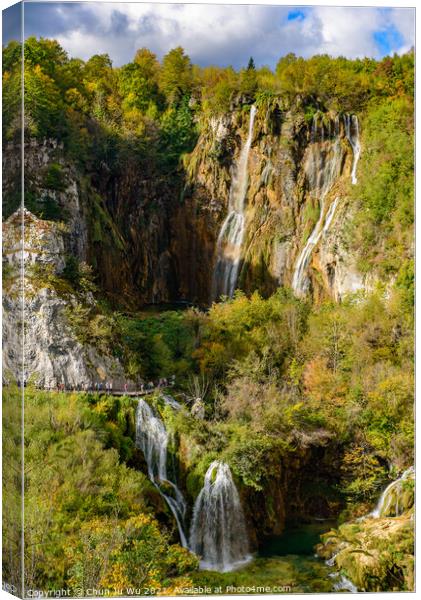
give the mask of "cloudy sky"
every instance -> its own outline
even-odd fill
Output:
[[[148,47],[161,58],[169,49],[179,45],[183,46],[194,62],[204,66],[210,64],[244,66],[252,54],[257,65],[268,65],[274,67],[279,57],[291,51],[306,57],[321,53],[351,57],[381,57],[387,54],[406,52],[414,43],[414,9],[408,8],[297,6],[131,3],[117,2],[25,2],[25,36],[34,35],[58,39],[71,56],[85,59],[96,53],[108,53],[116,67],[132,59],[137,48]],[[17,11],[12,9],[3,27],[4,42],[13,37],[17,24]]]

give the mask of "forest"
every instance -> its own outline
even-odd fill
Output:
[[[29,177],[25,190],[25,207],[39,219],[59,228],[70,220],[70,209],[60,199],[68,190],[69,164],[77,175],[87,215],[93,213],[95,222],[88,222],[88,249],[85,260],[67,248],[62,269],[47,261],[29,264],[25,277],[31,296],[47,289],[63,302],[65,319],[78,343],[118,362],[137,390],[141,382],[175,379],[175,385],[144,397],[168,432],[168,465],[173,479],[186,498],[188,522],[212,461],[228,465],[241,501],[253,562],[230,573],[202,570],[198,556],[180,543],[179,531],[167,501],[169,484],[151,480],[148,460],[139,443],[138,398],[100,393],[41,389],[36,373],[30,374],[25,391],[25,517],[24,526],[25,586],[29,589],[109,590],[114,595],[179,594],[198,585],[291,584],[293,591],[334,591],[326,564],[320,558],[300,562],[262,553],[263,546],[294,524],[314,524],[314,518],[326,521],[325,535],[333,529],[338,540],[342,534],[357,558],[337,565],[337,571],[363,591],[411,590],[413,585],[413,478],[403,482],[403,507],[361,522],[376,506],[382,491],[414,463],[414,313],[413,225],[414,221],[414,51],[380,60],[335,58],[325,55],[304,58],[290,54],[280,57],[275,69],[256,68],[252,57],[243,69],[195,66],[181,47],[172,49],[159,61],[151,51],[141,47],[129,64],[114,68],[109,55],[95,55],[87,61],[69,57],[55,40],[28,38],[24,46],[25,140],[37,145],[54,138],[61,145],[63,154],[48,163],[38,179]],[[177,211],[203,173],[198,160],[211,160],[219,171],[235,155],[253,104],[257,108],[259,132],[272,123],[267,115],[292,114],[303,129],[296,127],[292,155],[299,164],[303,133],[321,122],[322,132],[330,130],[331,115],[359,115],[362,148],[357,183],[351,186],[345,167],[338,178],[349,215],[342,231],[358,271],[371,284],[336,298],[318,274],[318,262],[310,263],[313,293],[296,294],[288,277],[278,286],[242,271],[235,291],[205,304],[183,295],[180,302],[139,302],[141,284],[109,290],[100,248],[118,257],[131,255],[123,209],[115,209],[119,183],[110,193],[102,180],[125,182],[127,164],[144,175],[146,191],[124,195],[124,211],[142,192],[152,213],[135,224],[143,236],[159,207],[161,189],[169,190],[165,210]],[[19,104],[21,45],[13,41],[3,49],[3,128],[4,152],[18,142],[21,131]],[[14,468],[4,469],[5,505],[13,508],[3,513],[5,580],[12,581],[18,568],[19,529],[16,525],[20,491]],[[200,158],[198,153],[212,123],[230,113],[240,114],[242,135]],[[6,460],[18,467],[18,387],[12,381],[4,394]],[[323,199],[313,205],[306,197],[292,227],[304,247],[323,212]],[[4,219],[19,209],[18,188],[10,186],[4,196]],[[373,540],[382,526],[392,530],[374,549],[363,544],[366,522]],[[4,268],[4,294],[12,294],[17,272]],[[275,128],[265,135],[281,147],[293,143]],[[368,550],[374,557],[370,567],[357,557]],[[175,399],[177,410],[163,402],[163,393]],[[149,196],[149,180],[163,187]],[[319,555],[329,560],[328,538]]]

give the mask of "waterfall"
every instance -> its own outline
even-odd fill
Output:
[[[414,475],[414,467],[412,466],[401,475],[401,477],[389,484],[383,492],[376,507],[368,516],[376,518],[383,516],[387,516],[393,505],[395,516],[399,516],[406,509],[400,503],[402,492],[402,483],[409,479],[413,479]]]
[[[229,466],[223,462],[213,461],[207,471],[203,487],[196,500],[194,507],[190,539],[190,549],[201,557],[201,568],[225,572],[229,571],[250,559],[248,552],[248,541],[244,517],[238,493],[232,478]]]
[[[358,593],[358,589],[352,582],[352,581],[344,576],[343,573],[337,571],[329,574],[329,575],[334,581],[334,591],[348,591],[352,593]],[[329,567],[335,567],[336,558],[339,553],[338,552],[329,559],[324,562]]]
[[[403,489],[402,483],[414,477],[414,467],[411,466],[397,479],[388,485],[382,493],[375,509],[366,515],[358,518],[355,522],[361,522],[368,518],[378,518],[384,516],[388,516],[392,508],[394,509],[394,516],[399,516],[405,511],[406,507],[401,504]],[[357,587],[341,573],[336,572],[329,575],[337,580],[334,585],[334,591],[346,590],[355,593],[359,592]],[[324,563],[331,568],[335,565],[337,556],[341,551],[341,547],[338,552]]]
[[[343,592],[358,593],[358,588],[347,578],[341,574],[335,573],[333,577],[337,580],[334,583],[334,592]]]
[[[325,199],[335,180],[340,176],[342,155],[340,144],[340,123],[339,116],[336,116],[334,122],[334,141],[331,146],[330,155],[319,144],[314,143],[309,146],[307,158],[304,168],[309,188],[319,198],[320,216],[304,247],[295,264],[292,282],[292,287],[297,296],[305,296],[309,287],[309,280],[307,273],[313,251],[321,236],[327,232],[337,207],[338,197],[332,203],[325,216]],[[345,135],[353,150],[353,160],[351,172],[351,184],[357,183],[356,170],[361,150],[359,138],[359,123],[356,115],[344,115],[344,123]],[[313,119],[311,131],[311,141],[316,142],[318,130],[318,115],[316,114]],[[321,130],[321,141],[324,142],[324,130],[322,121]],[[332,133],[331,124],[329,120],[328,134],[329,138]]]
[[[361,148],[359,138],[359,124],[358,119],[356,115],[344,115],[345,134],[352,148],[353,152],[353,160],[351,172],[351,180],[352,184],[356,184],[357,182],[356,170],[361,151]]]
[[[171,406],[171,408],[177,411],[181,409],[181,407],[180,403],[175,400],[171,395],[167,394],[162,394],[162,397],[164,401],[167,405]]]
[[[168,478],[167,469],[167,450],[169,437],[163,422],[154,413],[150,405],[140,398],[138,404],[136,415],[136,446],[142,450],[147,464],[149,478],[156,487],[168,505],[176,521],[182,546],[188,548],[187,540],[183,526],[186,510],[186,504],[183,496],[177,485]],[[176,401],[170,397],[171,403],[164,397],[165,402],[173,406]]]
[[[320,205],[320,216],[303,249],[297,260],[294,270],[292,283],[292,287],[297,296],[303,296],[307,293],[309,285],[309,281],[307,273],[313,251],[317,244],[322,234],[326,233],[331,223],[336,210],[339,198],[336,198],[325,215],[325,198],[330,190],[334,182],[340,174],[342,151],[338,137],[331,146],[331,153],[327,153],[317,145],[310,146],[309,153],[305,165],[305,170],[310,189],[319,197]]]
[[[257,108],[253,105],[250,111],[250,118],[248,136],[239,156],[231,185],[228,210],[228,214],[222,225],[217,241],[216,249],[217,257],[213,275],[212,292],[212,298],[217,299],[222,295],[232,297],[237,283],[243,241],[245,230],[245,204],[248,182],[248,158],[253,136],[254,120]]]

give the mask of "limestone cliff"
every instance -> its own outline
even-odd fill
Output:
[[[80,300],[75,297],[71,290],[67,290],[65,295],[59,293],[54,284],[54,276],[61,274],[65,266],[65,248],[72,234],[62,225],[39,219],[27,210],[18,209],[3,225],[3,258],[6,273],[3,290],[3,372],[6,380],[13,379],[22,383],[22,372],[26,381],[30,380],[42,387],[54,387],[62,383],[68,388],[83,384],[92,385],[96,381],[112,380],[115,386],[121,384],[124,378],[124,372],[118,361],[108,354],[99,352],[93,345],[80,343],[69,318],[74,307]],[[84,297],[85,304],[94,304],[94,298],[89,294]],[[25,270],[24,284],[22,289],[21,271],[23,265]],[[23,346],[21,323],[25,322]]]
[[[267,296],[281,286],[292,287],[298,296],[312,296],[316,301],[328,297],[338,300],[346,294],[371,285],[358,271],[347,234],[347,222],[352,218],[353,207],[349,200],[349,189],[356,176],[356,136],[359,124],[355,116],[327,113],[308,116],[299,104],[287,110],[275,99],[265,106],[255,105],[253,128],[250,121],[250,106],[234,103],[228,114],[200,122],[201,133],[193,153],[184,157],[183,168],[175,173],[160,173],[156,163],[147,163],[128,153],[120,164],[79,165],[55,140],[25,141],[25,205],[33,214],[25,213],[27,224],[25,243],[37,244],[37,261],[60,273],[69,255],[92,266],[99,289],[118,307],[138,308],[143,305],[185,301],[207,306],[213,300],[212,283],[218,258],[221,227],[226,224],[238,172],[240,156],[243,162],[241,236],[237,236],[236,286],[249,293],[256,290]],[[31,349],[34,371],[46,373],[42,380],[47,386],[58,381],[61,360],[72,361],[65,369],[69,383],[78,381],[97,371],[102,359],[72,342],[59,316],[70,301],[60,298],[51,286],[28,295],[26,308],[34,337],[45,341],[44,359]],[[18,186],[20,149],[9,142],[4,153],[6,215],[12,213],[19,203]],[[17,215],[6,222],[7,238],[18,234]],[[26,252],[25,260],[35,262],[33,250]],[[13,252],[6,250],[9,262],[14,263]],[[19,308],[11,303],[7,309],[13,313]],[[5,304],[12,302],[6,294]]]
[[[62,147],[52,140],[25,143],[26,207],[39,216],[48,218],[48,211],[57,211],[56,220],[64,220],[68,230],[65,251],[89,262],[95,269],[98,284],[116,305],[139,306],[145,304],[186,301],[207,306],[212,298],[212,276],[217,259],[217,239],[229,209],[230,195],[238,161],[248,133],[250,106],[234,103],[230,112],[218,118],[204,119],[200,124],[201,133],[193,153],[184,157],[184,167],[176,173],[162,174],[156,164],[143,161],[128,153],[119,166],[104,161],[87,169],[70,160]],[[355,155],[348,114],[319,113],[310,118],[299,104],[287,110],[275,99],[264,107],[258,104],[247,163],[244,231],[237,285],[248,293],[256,289],[266,295],[283,285],[296,287],[297,271],[301,271],[298,294],[316,298],[331,297],[338,300],[346,293],[360,289],[369,284],[358,271],[346,231],[354,210],[349,197]],[[5,171],[12,174],[19,150],[10,143],[5,152]],[[12,196],[13,178],[5,183],[5,197]]]
[[[320,220],[321,231],[304,270],[304,291],[316,298],[329,296],[338,299],[347,293],[364,287],[364,279],[358,272],[346,238],[344,226],[353,213],[347,198],[355,154],[349,139],[349,115],[324,114],[309,120],[300,109],[284,111],[280,105],[274,103],[266,109],[257,108],[251,147],[248,160],[248,185],[245,214],[246,221],[239,286],[247,292],[257,289],[266,294],[272,293],[279,285],[293,286],[295,269],[306,244]],[[214,268],[216,240],[229,203],[230,188],[238,157],[246,135],[249,118],[247,107],[238,107],[229,114],[204,124],[197,147],[187,161],[188,185],[185,200],[191,213],[194,205],[196,212],[194,245],[199,248],[201,270],[208,272]],[[211,293],[209,279],[201,286],[201,298],[204,303]]]

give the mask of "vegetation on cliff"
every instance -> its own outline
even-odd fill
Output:
[[[188,498],[196,498],[209,463],[216,458],[229,463],[245,499],[259,493],[269,497],[274,480],[282,490],[281,469],[289,470],[290,492],[301,479],[301,514],[311,514],[321,488],[328,516],[345,507],[343,519],[364,514],[374,505],[389,476],[389,463],[401,469],[413,461],[413,384],[411,376],[412,320],[399,289],[387,296],[381,289],[367,298],[357,296],[340,305],[328,303],[313,308],[282,291],[265,301],[256,293],[250,298],[238,292],[233,300],[215,304],[207,314],[192,309],[129,321],[132,334],[145,344],[129,346],[145,376],[168,372],[174,364],[184,365],[177,373],[177,398],[187,407],[195,400],[194,392],[200,390],[205,409],[204,419],[192,416],[187,408],[176,413],[165,409],[158,398],[152,400],[175,437],[172,451],[181,465]],[[27,469],[26,544],[33,568],[27,577],[38,585],[79,587],[100,585],[118,590],[141,582],[147,589],[189,584],[188,574],[197,566],[193,558],[173,543],[171,521],[160,497],[142,473],[142,462],[134,445],[136,400],[91,394],[44,393],[28,388],[25,406],[25,457]],[[335,467],[320,489],[309,488],[304,474],[293,470],[312,459],[312,448],[335,447]],[[387,572],[400,568],[401,545],[405,544],[405,561],[409,560],[412,525],[407,523],[396,547],[393,535],[383,550],[376,542]],[[255,528],[266,529],[274,516],[254,510]],[[411,566],[405,562],[404,588],[408,590]],[[367,589],[387,589],[381,577]],[[349,560],[358,568],[351,549],[345,572],[353,573]],[[6,537],[17,535],[6,517]],[[324,468],[333,469],[332,458],[327,453]],[[144,560],[149,566],[147,572],[137,572]],[[350,539],[346,529],[339,533]],[[44,498],[41,511],[38,498]]]

